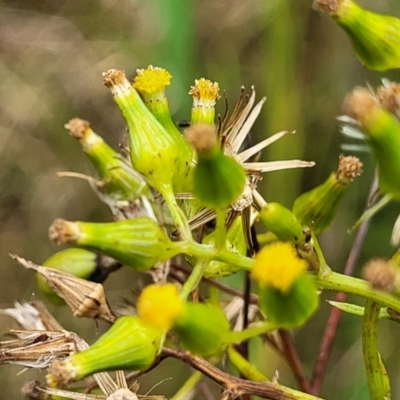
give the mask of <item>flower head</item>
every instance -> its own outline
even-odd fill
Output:
[[[150,65],[145,69],[136,69],[137,75],[134,79],[132,86],[142,94],[145,98],[149,98],[153,95],[154,96],[161,95],[163,98],[165,87],[169,86],[171,81],[172,76],[166,69]]]
[[[153,284],[146,287],[142,292],[138,300],[137,307],[138,314],[142,320],[162,331],[167,330],[171,328],[175,320],[184,310],[184,302],[180,296],[175,285],[172,284],[158,285]]]
[[[307,269],[307,263],[303,260],[298,258],[292,245],[286,242],[277,242],[265,247],[257,254],[254,266],[252,272],[252,276],[259,282],[261,286],[270,286],[284,293],[288,292],[293,284]]]
[[[195,80],[195,85],[191,87],[189,93],[193,98],[191,121],[192,124],[201,123],[205,123],[209,124],[214,125],[215,110],[215,106],[216,100],[220,98],[219,91],[219,86],[217,82],[211,82],[210,80],[203,78]]]

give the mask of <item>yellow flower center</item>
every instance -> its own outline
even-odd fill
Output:
[[[282,242],[277,242],[265,247],[257,254],[252,272],[252,277],[259,282],[261,286],[269,286],[279,290],[284,293],[287,293],[297,278],[301,276],[307,269],[307,263],[296,255],[294,248],[291,244]]]
[[[146,287],[142,292],[138,300],[137,307],[137,311],[140,318],[144,321],[154,326],[162,332],[171,328],[176,318],[181,315],[184,309],[184,302],[180,297],[177,289],[174,284],[159,285],[153,284]]]
[[[137,69],[137,75],[134,79],[133,83],[133,87],[143,94],[152,94],[163,93],[166,86],[169,86],[172,78],[171,74],[166,70],[162,68],[149,65],[147,69]]]
[[[191,87],[189,93],[193,98],[193,107],[199,107],[203,106],[214,107],[216,99],[220,99],[219,92],[219,84],[216,82],[211,82],[210,80],[203,78],[195,80],[195,85]]]

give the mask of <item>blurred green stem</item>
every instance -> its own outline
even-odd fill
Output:
[[[179,246],[181,252],[186,254],[192,256],[200,258],[207,258],[211,260],[219,261],[234,265],[245,271],[251,271],[252,267],[254,263],[254,259],[241,255],[241,254],[229,252],[228,250],[217,251],[213,245],[200,244],[192,240],[181,242],[176,242]]]
[[[192,398],[192,394],[195,389],[195,386],[198,384],[202,377],[202,373],[198,371],[193,372],[190,376],[175,394],[175,395],[170,398],[170,400],[185,400],[189,398]]]
[[[229,346],[227,350],[228,356],[230,361],[238,370],[243,377],[255,382],[263,382],[268,381],[268,378],[264,375],[252,364],[241,355],[233,346]]]
[[[370,285],[364,280],[344,275],[331,271],[322,278],[314,275],[314,281],[317,287],[324,289],[340,292],[355,294],[368,300],[372,300],[376,302],[381,306],[390,308],[400,313],[400,299],[386,293],[372,289]]]
[[[366,300],[362,329],[362,340],[364,360],[369,390],[371,400],[388,400],[391,398],[390,391],[390,382],[384,365],[378,350],[377,335],[377,327],[379,319],[380,305],[371,300]]]
[[[163,190],[161,194],[163,197],[171,213],[172,219],[173,217],[174,222],[179,230],[180,235],[184,240],[188,240],[192,239],[192,236],[187,219],[184,214],[182,210],[179,206],[175,198],[175,196],[170,186],[166,186],[164,191]]]
[[[217,250],[219,251],[223,250],[226,246],[226,229],[225,225],[226,213],[226,209],[219,209],[217,210],[216,211],[216,218],[215,239],[215,245]]]
[[[278,327],[277,325],[271,322],[267,321],[259,322],[254,324],[248,328],[241,331],[234,331],[229,333],[228,342],[231,343],[238,343],[260,335],[277,329]]]
[[[205,259],[203,258],[198,260],[191,273],[187,279],[183,286],[180,294],[181,298],[185,299],[186,300],[189,295],[198,285],[201,280],[203,273],[209,262],[209,259]]]

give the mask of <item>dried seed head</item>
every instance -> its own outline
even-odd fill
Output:
[[[347,114],[358,121],[363,124],[366,119],[378,108],[378,102],[376,98],[369,89],[358,87],[346,96],[344,103],[344,109]]]
[[[47,368],[53,360],[66,357],[76,353],[75,334],[66,331],[26,330],[20,331],[10,331],[20,338],[1,342],[1,357],[0,364],[7,364],[23,365],[32,368]]]
[[[47,374],[46,379],[48,385],[52,387],[64,387],[68,385],[68,383],[76,379],[77,375],[77,371],[73,364],[69,358],[63,360],[54,360],[51,365],[49,370],[49,374]]]
[[[385,84],[378,88],[377,93],[377,97],[382,107],[384,108],[393,114],[397,115],[399,118],[400,112],[400,84],[394,82],[390,82]]]
[[[44,278],[57,295],[63,298],[75,316],[78,317],[99,318],[112,323],[116,318],[108,305],[103,286],[101,284],[88,281],[84,279],[78,278],[68,273],[59,270],[38,265],[14,255],[14,259],[20,264],[26,268],[35,270]]]
[[[396,289],[398,279],[396,267],[395,267],[390,263],[383,259],[373,259],[368,262],[364,267],[362,271],[362,275],[364,279],[370,283],[373,288],[384,291],[389,293],[393,293]]]
[[[69,130],[70,136],[76,139],[80,140],[85,134],[90,126],[90,122],[77,118],[73,118],[75,119],[71,119],[68,123],[64,125],[65,128]]]
[[[330,16],[335,16],[337,13],[340,6],[343,1],[344,0],[315,0],[313,4],[313,8],[320,11],[327,13]]]
[[[54,241],[57,245],[78,241],[81,235],[81,232],[78,225],[75,223],[63,219],[57,218],[49,228],[49,238]]]
[[[338,181],[344,184],[347,184],[353,181],[355,177],[360,176],[362,172],[362,167],[363,165],[357,157],[351,156],[346,156],[340,155],[339,160],[339,166],[336,174]]]
[[[185,136],[188,142],[195,148],[197,152],[202,153],[206,152],[211,151],[217,146],[217,135],[215,129],[215,127],[204,123],[199,123],[188,128],[185,133]]]
[[[108,396],[106,400],[138,400],[138,399],[137,395],[128,389],[126,388],[120,388],[113,393]]]
[[[103,82],[105,86],[109,88],[114,95],[121,94],[127,90],[131,90],[131,86],[130,82],[126,79],[125,71],[121,70],[111,69],[103,73]]]

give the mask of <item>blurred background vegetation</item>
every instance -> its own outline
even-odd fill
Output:
[[[255,85],[258,97],[267,96],[268,100],[252,134],[254,142],[283,129],[296,129],[297,135],[285,138],[261,154],[264,160],[299,158],[317,161],[313,169],[269,173],[260,184],[266,199],[278,201],[290,207],[298,194],[322,182],[336,166],[342,142],[336,117],[341,114],[341,104],[346,93],[357,85],[378,85],[383,76],[399,81],[400,75],[398,71],[382,74],[365,70],[356,59],[347,38],[327,17],[312,10],[312,0],[43,0],[39,1],[2,0],[0,6],[0,308],[11,307],[13,302],[40,298],[33,275],[10,260],[8,253],[15,253],[39,263],[59,249],[48,240],[47,229],[55,218],[98,221],[109,220],[112,216],[84,181],[68,178],[57,178],[56,172],[62,170],[93,172],[77,143],[70,139],[63,125],[75,115],[91,121],[93,128],[115,147],[125,134],[124,122],[108,90],[101,83],[101,73],[110,68],[124,69],[131,78],[137,69],[151,64],[167,68],[173,74],[173,84],[168,90],[172,111],[177,121],[189,118],[191,100],[187,93],[195,78],[205,77],[218,82],[233,106],[242,85]],[[360,346],[360,319],[344,315],[329,366],[322,395],[331,400],[368,398]],[[354,237],[345,232],[363,211],[373,174],[373,165],[369,154],[361,153],[365,173],[350,187],[334,225],[321,239],[330,266],[337,271],[342,270]],[[390,232],[399,207],[395,204],[384,210],[373,220],[357,270],[370,256],[390,256],[395,250],[389,246]],[[311,373],[329,308],[322,302],[321,310],[306,327],[293,334],[307,372]],[[172,378],[155,389],[154,393],[172,395],[190,373],[186,367],[175,361],[173,367],[162,365],[141,380],[144,393],[162,379]],[[391,323],[381,323],[382,353],[392,380],[395,399],[400,397],[398,329]],[[111,277],[105,285],[112,301],[119,302],[125,297],[131,300],[144,278],[124,269]],[[281,383],[295,385],[288,367],[266,347],[264,352],[259,351],[260,344],[256,340],[251,343],[253,359],[269,377],[278,369]],[[1,397],[11,400],[24,398],[19,389],[24,382],[39,375],[31,371],[16,377],[21,368],[0,366]],[[103,325],[96,327],[91,320],[71,320],[67,308],[52,309],[67,329],[73,329],[92,342],[94,333],[106,329]],[[360,4],[373,10],[400,16],[399,0],[359,0]],[[17,325],[8,317],[0,316],[1,335]]]

